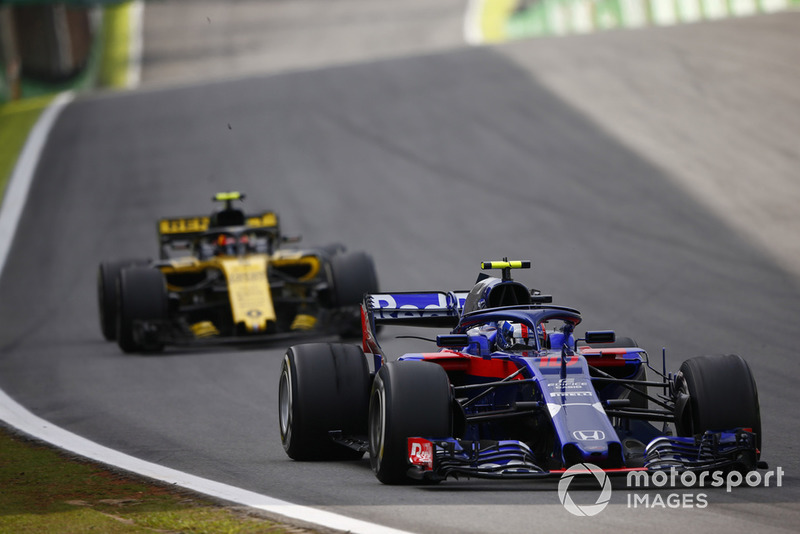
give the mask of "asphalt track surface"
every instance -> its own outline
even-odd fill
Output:
[[[0,388],[40,417],[89,439],[140,458],[278,498],[414,532],[531,531],[550,528],[607,532],[637,528],[652,531],[795,531],[800,519],[797,407],[800,364],[796,356],[800,294],[797,276],[767,243],[741,231],[736,212],[721,216],[658,157],[659,148],[637,146],[615,130],[621,124],[646,125],[632,133],[693,131],[712,100],[684,98],[682,119],[663,120],[676,89],[691,86],[732,98],[768,93],[773,99],[751,98],[753,120],[781,125],[795,140],[758,138],[750,143],[756,160],[772,148],[780,165],[797,164],[797,108],[788,88],[798,83],[795,49],[774,45],[776,36],[796,34],[800,20],[794,15],[656,31],[663,46],[648,46],[654,34],[639,32],[606,34],[564,41],[533,41],[496,48],[462,48],[306,70],[81,98],[62,112],[44,151],[0,286]],[[277,432],[277,381],[284,346],[198,351],[170,350],[160,356],[125,356],[101,339],[96,311],[95,266],[103,259],[155,255],[155,219],[165,214],[206,213],[212,193],[228,189],[245,190],[250,209],[278,209],[285,232],[303,234],[306,244],[341,243],[373,254],[384,290],[465,289],[475,280],[480,260],[508,257],[532,259],[534,267],[517,278],[556,296],[556,302],[581,308],[585,318],[581,329],[609,328],[636,338],[657,363],[666,346],[668,368],[675,371],[685,358],[705,353],[736,352],[748,359],[758,382],[764,430],[763,459],[784,470],[783,487],[657,491],[648,494],[706,493],[707,508],[628,508],[625,484],[616,483],[609,508],[591,519],[573,517],[559,504],[555,483],[450,481],[431,488],[380,486],[365,460],[347,463],[297,463],[285,457]],[[554,93],[554,83],[582,83],[594,72],[593,85],[584,87],[589,103],[615,93],[621,79],[640,88],[677,60],[688,62],[704,59],[741,75],[716,78],[706,69],[684,69],[668,84],[648,84],[646,98],[665,105],[627,111],[624,123],[620,101],[639,102],[641,94],[618,95],[596,116],[571,100],[578,90]],[[736,143],[715,143],[717,150],[703,156],[726,161],[742,157]],[[386,329],[382,342],[390,355],[419,344],[392,339],[400,331]],[[622,43],[638,54],[625,63],[612,51]],[[774,67],[767,76],[747,76],[766,61]],[[596,487],[576,494],[576,501],[594,502]],[[738,134],[722,128],[714,134],[723,140]],[[730,196],[729,184],[720,185],[719,196]],[[711,147],[702,135],[693,143]],[[691,157],[675,166],[698,164]]]

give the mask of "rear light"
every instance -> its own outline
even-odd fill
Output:
[[[408,460],[411,465],[422,467],[426,471],[433,471],[433,444],[431,441],[421,438],[408,438]]]

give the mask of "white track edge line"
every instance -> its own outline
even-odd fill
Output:
[[[54,425],[28,411],[0,389],[0,419],[29,435],[89,459],[93,460],[169,484],[174,485],[226,501],[244,505],[273,514],[329,528],[356,533],[372,534],[405,534],[402,531],[314,508],[294,504],[258,493],[210,480],[140,459],[103,446]]]
[[[483,10],[483,6],[484,0],[470,0],[464,15],[463,24],[463,33],[465,42],[470,45],[475,46],[483,44],[483,38],[481,28],[481,14]]]
[[[53,124],[66,105],[74,99],[74,92],[64,92],[57,95],[41,115],[32,129],[19,156],[9,180],[0,208],[0,277],[4,269],[6,260],[16,232],[16,228],[22,213],[28,193],[39,159],[41,151],[50,133]]]
[[[206,479],[157,464],[145,461],[98,444],[52,424],[32,413],[15,401],[0,388],[0,420],[13,427],[31,436],[78,455],[162,482],[174,485],[226,501],[247,506],[273,514],[305,523],[358,534],[408,534],[407,532],[318,509],[294,504],[244,489]],[[0,278],[3,270],[41,153],[52,127],[61,111],[75,98],[73,92],[65,92],[58,95],[42,114],[30,133],[10,179],[0,210]]]

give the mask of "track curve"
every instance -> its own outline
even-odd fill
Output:
[[[763,26],[743,23],[734,30],[658,31],[665,45],[620,66],[615,51],[621,39],[633,51],[648,32],[598,35],[564,45],[548,39],[493,48],[463,49],[320,69],[79,99],[62,112],[42,157],[0,286],[0,387],[38,416],[94,441],[144,459],[293,502],[417,532],[475,532],[587,527],[560,506],[554,483],[518,484],[454,481],[430,488],[380,486],[365,461],[346,463],[297,463],[285,457],[277,433],[277,382],[283,346],[213,351],[170,351],[158,357],[125,356],[101,339],[96,312],[94,271],[100,259],[155,255],[154,219],[164,214],[204,211],[213,192],[233,188],[248,192],[248,207],[278,209],[287,233],[302,233],[311,245],[339,241],[374,255],[383,289],[463,289],[475,279],[479,260],[508,256],[531,258],[535,269],[519,278],[584,311],[584,328],[611,328],[635,338],[655,358],[668,346],[668,368],[675,370],[683,359],[705,352],[738,352],[750,361],[759,384],[764,428],[764,458],[785,470],[782,487],[708,491],[708,508],[632,510],[617,484],[608,510],[591,519],[591,530],[617,531],[635,524],[650,530],[793,531],[800,518],[794,408],[800,401],[793,318],[800,316],[800,289],[792,270],[777,262],[768,244],[756,242],[676,179],[676,171],[615,131],[614,119],[666,135],[680,133],[660,115],[674,106],[628,109],[618,101],[593,117],[573,102],[579,90],[553,93],[554,84],[582,84],[601,104],[622,78],[634,85],[688,41],[744,71],[768,57],[787,65],[797,56],[758,47]],[[722,87],[705,73],[688,70],[674,84],[711,83],[707,88],[742,95],[766,83],[797,87],[797,69],[775,72],[767,82],[741,76],[739,85]],[[769,104],[782,112],[752,112],[751,116],[797,135],[795,97],[777,91]],[[674,87],[651,85],[644,96],[632,89],[627,101],[666,100]],[[682,115],[689,129],[701,112],[702,100],[687,98]],[[736,39],[709,47],[706,39],[750,31],[746,54]],[[737,146],[716,146],[711,158],[739,158]],[[777,150],[780,165],[798,164],[797,150]],[[397,355],[409,342],[393,340],[388,328],[383,345]],[[789,14],[780,24],[796,32],[799,18]],[[774,145],[771,139],[755,139],[756,149]]]

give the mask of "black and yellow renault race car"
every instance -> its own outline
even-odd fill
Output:
[[[101,331],[106,340],[116,340],[123,352],[156,352],[168,345],[186,345],[274,339],[280,335],[296,336],[306,333],[323,334],[360,335],[360,305],[364,294],[378,291],[377,278],[372,258],[364,252],[347,252],[344,246],[337,244],[307,250],[282,248],[285,244],[298,242],[300,238],[282,236],[277,213],[269,211],[248,215],[233,205],[245,196],[238,192],[218,193],[212,200],[225,204],[223,208],[208,216],[195,216],[159,219],[158,223],[159,260],[128,260],[101,262],[98,273],[98,294]]]

